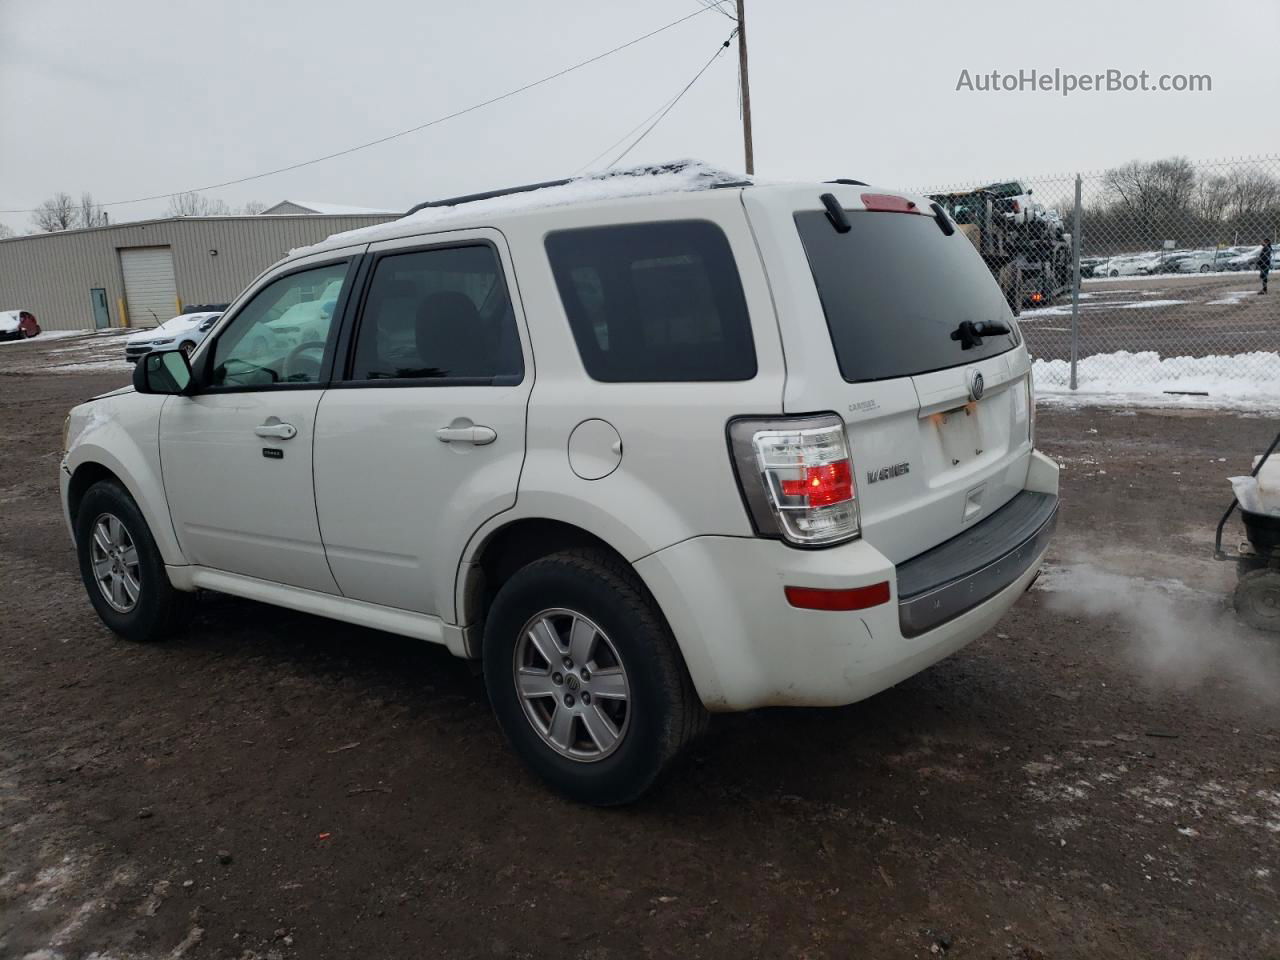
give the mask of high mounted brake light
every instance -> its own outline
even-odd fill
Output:
[[[861,534],[853,467],[848,452],[843,420],[835,414],[797,418],[742,419],[729,423],[731,452],[744,497],[755,528],[763,536],[778,537],[795,545],[824,546],[851,539]]]
[[[863,193],[860,198],[867,211],[909,213],[922,214],[924,213],[915,202],[905,197],[886,194]]]

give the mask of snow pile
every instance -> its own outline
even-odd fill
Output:
[[[548,207],[707,189],[720,185],[745,182],[743,177],[710,166],[700,161],[691,159],[662,164],[607,171],[573,179],[564,184],[446,207],[429,207],[397,220],[336,234],[316,244],[290,251],[292,256],[359,243],[368,243],[412,233],[408,228],[435,229],[462,220],[473,222],[481,218],[507,215]]]
[[[1069,390],[1070,364],[1065,360],[1034,360],[1033,373],[1037,393],[1047,399],[1111,403],[1157,402],[1222,407],[1280,407],[1280,353],[1260,351],[1230,356],[1180,357],[1163,358],[1154,351],[1137,352],[1120,351],[1081,358],[1078,364],[1078,391]],[[1171,396],[1165,391],[1204,392],[1209,396]]]
[[[1118,305],[1124,309],[1144,309],[1186,304],[1188,301],[1177,299],[1162,299],[1158,300],[1139,301],[1131,303]]]
[[[81,330],[44,330],[35,339],[8,340],[0,341],[0,347],[21,343],[30,344],[37,344],[48,340],[91,335],[93,331]]]
[[[1225,292],[1221,299],[1206,301],[1207,305],[1238,305],[1242,302],[1243,298],[1249,295],[1256,295],[1259,291],[1255,288],[1241,290],[1233,290]]]

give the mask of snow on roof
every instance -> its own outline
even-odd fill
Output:
[[[457,221],[514,214],[536,209],[617,199],[710,189],[719,186],[749,183],[744,177],[709,166],[697,159],[588,174],[558,185],[447,206],[427,207],[397,220],[332,235],[316,244],[292,250],[290,256],[304,255],[324,250],[404,236]]]
[[[321,215],[367,215],[398,214],[403,211],[367,207],[301,200],[284,200],[263,211],[267,214],[275,208],[284,204],[288,204],[306,209]]]

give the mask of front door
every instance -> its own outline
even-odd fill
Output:
[[[91,299],[96,329],[104,329],[110,326],[110,317],[106,292],[105,288],[92,288],[91,293]]]
[[[422,238],[372,245],[370,280],[356,326],[347,376],[335,380],[321,400],[316,423],[315,470],[317,509],[330,567],[345,596],[453,620],[453,593],[458,560],[472,534],[489,518],[514,505],[525,449],[525,412],[533,379],[532,360],[523,337],[524,322],[511,291],[509,256],[501,234],[489,229],[452,234],[448,245],[424,246]]]
[[[168,398],[160,420],[160,449],[164,483],[175,530],[187,558],[193,564],[327,593],[339,592],[326,562],[317,522],[312,474],[315,417],[331,367],[337,326],[335,316],[344,297],[352,262],[351,257],[296,269],[267,281],[198,352],[193,362],[201,386],[194,396]]]

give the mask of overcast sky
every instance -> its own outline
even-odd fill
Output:
[[[538,3],[440,0],[202,0],[41,0],[0,0],[0,209],[32,207],[59,189],[108,201],[181,190],[278,167],[373,139],[502,93],[643,34],[698,8],[697,0],[542,0]],[[1270,0],[1128,2],[1101,0],[1068,3],[830,0],[747,0],[757,175],[783,178],[848,176],[892,186],[926,186],[1103,168],[1132,159],[1181,154],[1200,159],[1280,152],[1280,4]],[[208,193],[231,204],[299,199],[401,209],[425,199],[572,174],[679,91],[730,33],[732,21],[708,11],[634,47],[516,97],[402,139],[308,168]],[[625,162],[695,156],[731,170],[743,170],[735,48],[729,49]],[[1212,74],[1211,93],[976,93],[955,91],[961,70],[1045,70]],[[108,208],[113,222],[163,215],[167,200]],[[31,229],[28,213],[0,215],[19,232]]]

